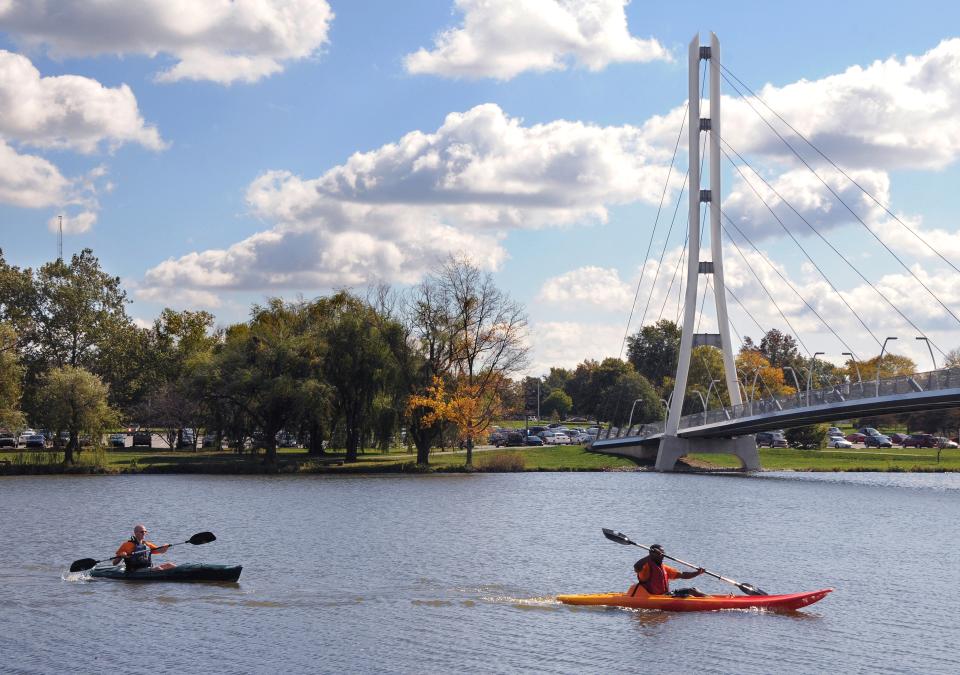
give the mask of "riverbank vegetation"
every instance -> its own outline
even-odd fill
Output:
[[[166,309],[148,327],[127,315],[128,299],[119,279],[105,272],[91,250],[87,249],[67,260],[55,260],[36,270],[9,265],[0,251],[0,431],[17,432],[29,425],[46,428],[56,442],[48,455],[0,455],[0,464],[10,467],[65,465],[104,471],[123,470],[123,451],[101,454],[106,431],[141,429],[160,436],[170,448],[186,448],[194,458],[182,457],[169,466],[233,466],[244,472],[257,463],[267,472],[292,465],[283,444],[302,444],[306,459],[295,466],[384,465],[382,460],[446,469],[454,462],[471,468],[475,445],[485,442],[492,422],[521,427],[529,416],[619,427],[661,420],[671,395],[680,331],[675,322],[660,319],[627,338],[627,359],[585,360],[572,369],[555,367],[542,377],[521,377],[528,364],[527,318],[524,309],[468,261],[453,258],[416,285],[402,291],[380,286],[359,294],[348,289],[310,300],[285,301],[275,298],[252,307],[248,321],[218,327],[210,312]],[[914,362],[895,354],[838,366],[819,361],[808,365],[791,337],[771,329],[756,344],[747,336],[737,358],[743,396],[750,399],[798,393],[804,371],[812,387],[862,383],[876,377],[915,372]],[[682,411],[686,414],[729,404],[719,349],[695,347]],[[576,460],[553,448],[529,449],[496,462],[531,469],[590,469],[622,466],[579,451]],[[857,424],[956,435],[960,416],[957,410],[862,419]],[[132,453],[125,470],[166,466],[157,452]],[[950,352],[947,366],[960,366],[960,352]],[[447,448],[463,448],[462,455],[437,452]],[[764,466],[782,466],[774,456]]]

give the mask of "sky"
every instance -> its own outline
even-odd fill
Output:
[[[9,264],[34,268],[56,258],[61,216],[65,257],[89,246],[129,292],[131,317],[148,326],[164,307],[209,310],[222,326],[248,318],[251,305],[276,296],[294,300],[386,282],[399,289],[417,283],[451,256],[466,257],[492,276],[529,313],[530,374],[621,354],[624,335],[659,318],[677,318],[678,268],[686,225],[686,130],[672,164],[687,98],[687,44],[699,33],[705,45],[712,30],[721,40],[721,62],[873,197],[792,136],[792,141],[818,173],[809,172],[727,82],[722,82],[722,137],[752,168],[724,160],[722,210],[739,229],[723,236],[733,342],[775,327],[800,337],[804,351],[840,363],[846,350],[869,359],[887,335],[899,339],[887,347],[929,368],[930,354],[918,335],[930,337],[938,365],[960,337],[960,228],[951,203],[960,180],[960,4],[946,2],[721,3],[602,0],[103,0],[2,0],[0,4],[0,245]],[[712,295],[704,305],[700,332],[716,331]]]

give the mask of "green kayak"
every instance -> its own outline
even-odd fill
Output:
[[[145,568],[128,573],[123,566],[114,566],[94,568],[90,577],[130,581],[154,581],[187,582],[207,581],[236,582],[241,574],[242,566],[237,565],[204,564],[194,563],[184,563],[168,569],[161,569],[157,567]]]

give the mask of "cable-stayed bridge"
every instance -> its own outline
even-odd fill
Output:
[[[591,447],[598,451],[656,460],[656,469],[670,472],[679,458],[691,452],[729,453],[737,456],[748,471],[760,468],[754,432],[855,417],[960,407],[960,368],[944,368],[928,372],[882,378],[883,353],[891,336],[883,341],[856,310],[764,196],[771,194],[842,260],[900,319],[919,333],[918,340],[925,340],[936,369],[933,349],[945,353],[890,296],[867,278],[855,263],[790,202],[721,135],[720,80],[724,79],[787,147],[797,163],[809,170],[833,197],[892,256],[944,313],[960,325],[960,316],[873,229],[772,122],[777,121],[805,143],[837,174],[842,176],[960,276],[959,268],[876,198],[720,63],[719,40],[712,34],[710,46],[702,45],[698,34],[689,45],[689,82],[687,116],[689,168],[687,172],[688,226],[682,250],[660,310],[661,317],[685,257],[687,275],[678,282],[677,319],[683,318],[674,385],[673,394],[665,402],[666,420],[604,430]],[[762,331],[762,326],[724,282],[722,234],[727,238],[765,292],[770,302],[810,357],[806,390],[802,389],[793,372],[796,389],[788,395],[758,396],[755,374],[751,388],[740,380],[732,347],[727,302],[728,294]],[[880,349],[876,381],[862,382],[855,350],[811,302],[785,276],[721,208],[721,157],[725,157],[816,271]],[[811,353],[780,305],[785,301],[771,292],[732,235],[733,231],[754,251],[758,260],[769,266],[843,347],[857,369],[858,381],[836,382],[825,388],[811,387],[816,359],[822,352]],[[716,347],[722,355],[723,373],[710,383],[724,382],[731,405],[708,410],[710,390],[706,390],[703,413],[682,415],[693,349],[700,346]],[[699,333],[704,307],[712,284],[718,333]],[[703,88],[700,69],[703,62],[709,65],[709,116],[702,118]],[[661,252],[640,324],[645,322],[665,254]],[[700,258],[707,209],[709,213],[710,261]],[[701,189],[704,155],[709,155],[709,189]],[[762,115],[745,92],[769,111]],[[701,274],[707,277],[702,297],[698,298]],[[750,169],[749,178],[735,162],[734,157]],[[647,250],[648,260],[657,226],[656,221]],[[672,221],[664,245],[664,253],[673,228]]]
[[[679,420],[677,436],[686,439],[702,439],[708,443],[710,439],[721,439],[785,427],[810,424],[854,417],[960,407],[960,369],[950,368],[868,382],[852,383],[805,392],[750,401],[742,404],[683,416]],[[605,429],[591,446],[598,451],[649,459],[657,458],[658,447],[664,436],[665,422]]]

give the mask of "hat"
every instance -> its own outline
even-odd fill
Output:
[[[664,553],[664,549],[662,545],[658,544],[654,544],[649,547],[649,549],[652,553],[655,550],[662,554]]]

